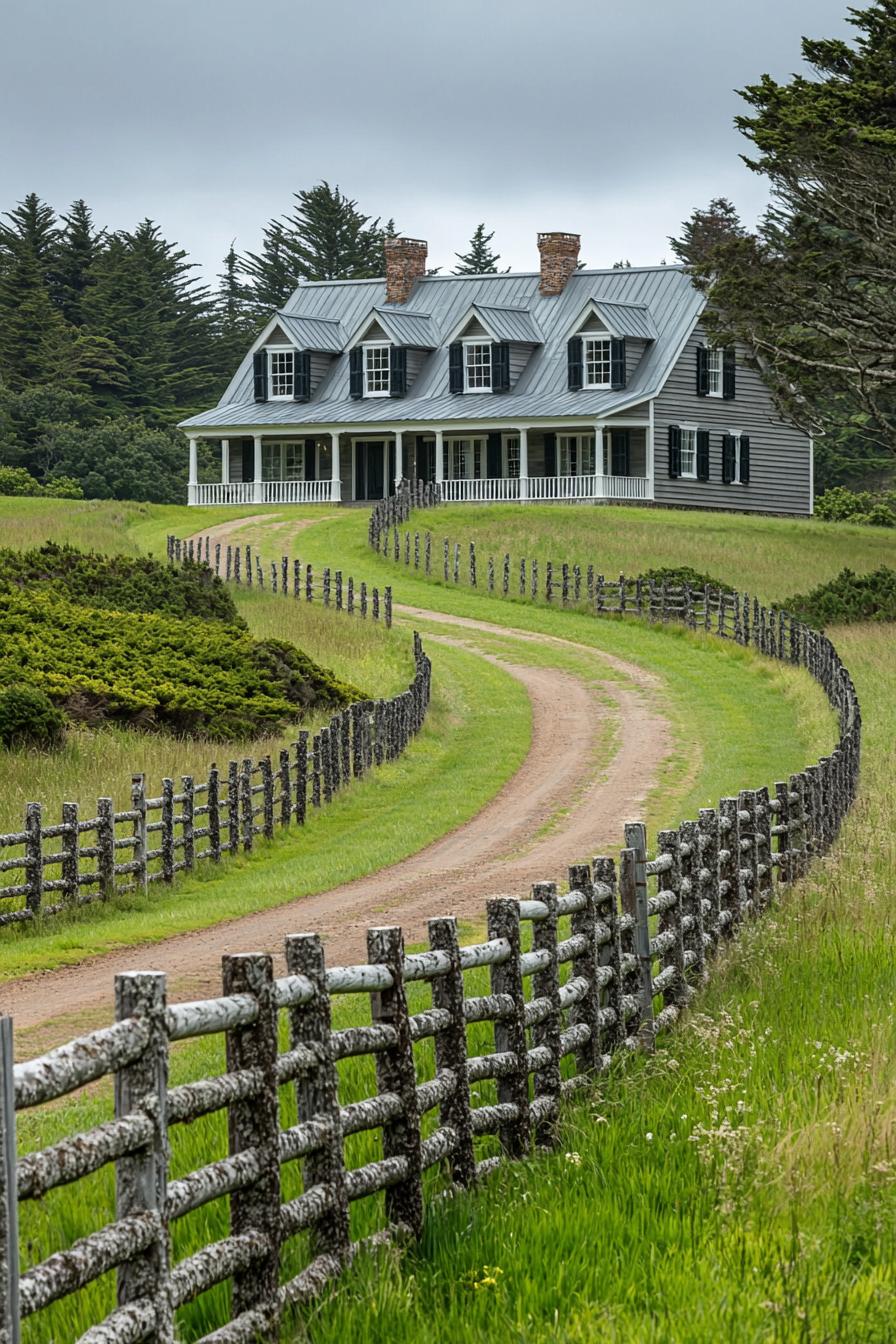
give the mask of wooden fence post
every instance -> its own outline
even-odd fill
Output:
[[[291,1048],[310,1047],[318,1058],[316,1066],[297,1075],[295,1083],[298,1123],[315,1119],[324,1121],[328,1127],[326,1141],[304,1158],[303,1181],[306,1192],[316,1186],[327,1188],[331,1197],[326,1209],[312,1224],[310,1230],[312,1256],[333,1255],[343,1264],[348,1260],[350,1244],[349,1210],[346,1192],[338,1074],[334,1057],[331,1030],[331,1005],[326,986],[324,952],[320,936],[314,933],[286,937],[286,962],[288,974],[305,976],[314,986],[314,998],[289,1010]]]
[[[265,1254],[254,1259],[249,1267],[233,1272],[232,1317],[249,1312],[257,1313],[258,1325],[253,1332],[255,1338],[273,1343],[279,1338],[279,1267],[281,1194],[279,1147],[280,1135],[277,1079],[278,1023],[271,956],[264,954],[225,955],[223,962],[223,994],[251,994],[259,1008],[254,1023],[229,1030],[226,1037],[226,1060],[228,1071],[254,1070],[262,1077],[261,1091],[249,1098],[231,1102],[228,1111],[229,1152],[233,1156],[252,1150],[260,1168],[258,1179],[230,1193],[231,1234],[237,1236],[251,1232],[259,1233],[266,1242]]]
[[[172,1306],[169,1293],[168,1232],[166,1221],[168,1162],[167,1095],[168,1083],[168,1038],[165,1023],[166,990],[165,975],[157,972],[132,972],[115,976],[116,1019],[138,1018],[150,1029],[146,1047],[135,1061],[115,1073],[114,1084],[115,1115],[118,1120],[137,1113],[152,1121],[152,1139],[147,1145],[116,1160],[116,1217],[122,1219],[149,1212],[157,1221],[157,1234],[145,1251],[120,1264],[117,1271],[117,1300],[119,1308],[147,1299],[152,1303],[156,1314],[152,1338],[163,1344],[173,1344],[175,1336]]]
[[[263,825],[262,832],[265,839],[270,840],[274,837],[274,779],[271,758],[268,753],[259,762],[262,786],[263,812]]]
[[[99,879],[99,894],[102,900],[109,900],[114,893],[115,879],[115,848],[114,844],[115,834],[114,806],[112,798],[104,797],[97,800],[97,826],[96,830],[97,872]]]
[[[662,970],[673,968],[663,993],[664,1008],[680,1008],[688,1001],[689,993],[686,978],[684,935],[682,924],[682,914],[679,835],[677,830],[659,831],[657,838],[657,858],[669,857],[669,866],[658,875],[658,891],[660,895],[674,896],[674,902],[665,910],[660,912],[658,922],[658,935],[670,934],[669,944],[661,958]]]
[[[538,559],[533,557],[530,563],[530,593],[532,601],[536,601],[538,596]]]
[[[520,914],[519,903],[511,898],[492,898],[487,903],[488,936],[490,940],[503,939],[509,943],[510,955],[504,963],[491,965],[491,994],[509,997],[512,1003],[512,1012],[496,1020],[494,1026],[495,1053],[512,1053],[516,1062],[515,1069],[497,1080],[498,1104],[513,1107],[512,1117],[499,1126],[499,1135],[504,1152],[512,1158],[522,1157],[528,1151],[530,1125],[529,1106],[528,1064],[525,1019],[525,1003],[521,973]]]
[[[600,1063],[603,1068],[609,1061],[609,1055],[626,1040],[622,987],[622,961],[617,888],[616,866],[613,859],[605,856],[594,856],[592,866],[596,914],[599,924],[599,976],[609,975],[606,985],[601,992],[603,1029],[601,1033],[601,1052],[606,1047],[606,1057],[602,1052]]]
[[[699,861],[697,865],[698,891],[700,902],[706,901],[708,908],[703,915],[705,932],[712,941],[713,952],[718,948],[720,931],[719,922],[720,909],[719,874],[719,818],[715,809],[705,808],[699,811]]]
[[[627,847],[620,852],[620,895],[623,912],[633,921],[633,944],[638,966],[638,1012],[639,1022],[638,1039],[642,1049],[652,1051],[654,1047],[655,1029],[653,1007],[652,972],[653,956],[650,948],[646,864],[646,830],[643,823],[625,823],[624,834]]]
[[[297,825],[305,825],[307,807],[308,750],[309,730],[300,730],[296,745],[295,788],[295,813]]]
[[[301,598],[302,584],[302,568],[300,559],[297,558],[293,560],[292,589],[294,599],[298,600]]]
[[[453,580],[456,585],[459,581],[460,547],[458,543],[454,543],[453,564]]]
[[[208,842],[208,848],[211,859],[215,863],[220,862],[221,854],[220,793],[220,777],[217,765],[213,762],[210,768],[206,791]]]
[[[228,829],[228,842],[227,847],[230,854],[236,854],[239,849],[239,784],[238,763],[234,761],[229,761],[228,767],[227,817]]]
[[[719,849],[718,853],[719,875],[720,922],[725,937],[732,937],[743,915],[743,885],[740,873],[740,828],[737,798],[721,798],[719,805]]]
[[[348,615],[353,615],[355,610],[355,602],[354,581],[353,576],[347,576],[346,587],[346,610]]]
[[[790,815],[790,789],[787,782],[777,780],[775,790],[777,806],[774,823],[771,829],[773,834],[777,839],[776,855],[778,860],[777,879],[778,884],[786,884],[792,881],[790,851],[791,838]]]
[[[0,1020],[0,1338],[7,1344],[20,1344],[19,1261],[19,1243],[15,1107],[13,1019],[4,1015]]]
[[[371,992],[371,1016],[374,1024],[387,1024],[395,1030],[396,1044],[376,1053],[376,1074],[379,1094],[394,1093],[401,1098],[402,1105],[398,1114],[382,1125],[383,1158],[402,1157],[406,1165],[404,1178],[384,1191],[387,1220],[394,1225],[406,1225],[417,1238],[422,1232],[423,1212],[421,1138],[412,1037],[403,979],[404,942],[401,929],[396,926],[368,929],[367,948],[369,963],[386,965],[392,977],[392,988]]]
[[[278,777],[279,789],[280,821],[281,829],[289,826],[292,813],[292,792],[290,772],[290,753],[289,748],[281,748],[279,755],[279,764]]]
[[[443,538],[443,570],[444,580],[447,584],[449,580],[449,542],[448,538]]]
[[[80,888],[78,883],[80,853],[79,808],[77,803],[68,802],[62,804],[62,821],[61,850],[62,854],[61,871],[62,886],[61,890],[62,902],[66,905],[73,905],[77,903]]]
[[[254,796],[252,790],[252,771],[253,767],[251,759],[245,757],[241,763],[239,784],[242,837],[242,844],[244,852],[249,852],[253,849],[254,839]]]
[[[756,821],[757,873],[759,904],[760,911],[765,909],[771,901],[773,896],[772,827],[772,816],[768,786],[762,786],[756,793]]]
[[[553,562],[549,559],[546,563],[545,578],[545,597],[547,602],[551,603],[553,599]]]
[[[192,776],[182,776],[181,780],[182,790],[182,838],[183,866],[185,871],[190,872],[195,868],[194,808],[195,810],[194,781]]]
[[[569,603],[569,581],[570,577],[569,566],[567,562],[563,562],[561,569],[561,599],[563,607],[567,607]]]
[[[379,620],[380,612],[380,600],[378,587],[374,586],[372,592],[372,619],[375,621]]]
[[[307,562],[305,572],[305,598],[308,603],[313,602],[313,566]]]
[[[525,558],[521,558],[520,562],[519,581],[519,596],[524,599],[527,591],[526,574],[526,562]]]
[[[509,596],[510,576],[510,555],[505,553],[503,557],[502,582],[502,594],[505,598]]]
[[[428,578],[431,573],[432,545],[432,538],[431,533],[427,531],[425,535],[424,548],[424,568],[425,574]]]
[[[699,985],[706,980],[704,929],[700,875],[699,827],[696,821],[684,821],[679,827],[680,880],[682,921],[688,920],[689,927],[683,933],[686,961],[686,970],[693,969],[693,978]]]
[[[436,1067],[438,1071],[450,1070],[456,1080],[455,1088],[441,1104],[440,1121],[442,1126],[451,1128],[457,1136],[457,1142],[450,1156],[451,1179],[459,1186],[469,1186],[474,1180],[476,1167],[471,1114],[466,1025],[464,1006],[464,984],[461,966],[456,921],[453,916],[428,920],[429,947],[447,955],[451,965],[449,974],[435,977],[432,982],[432,999],[434,1008],[446,1010],[449,1015],[449,1025],[435,1034]]]
[[[162,794],[160,836],[161,859],[163,880],[169,885],[173,880],[174,874],[174,791],[173,781],[169,777],[162,780]]]
[[[321,733],[316,733],[312,740],[312,806],[316,809],[321,808],[322,798],[322,791],[321,787],[323,770]]]
[[[391,586],[386,586],[384,590],[384,622],[387,628],[391,628],[392,624],[392,590]]]
[[[42,805],[38,802],[31,802],[26,805],[25,822],[25,830],[27,837],[25,844],[25,858],[26,862],[25,879],[28,889],[25,898],[25,908],[35,914],[40,913],[43,889],[43,847],[42,824]]]
[[[760,903],[758,868],[757,803],[755,790],[741,790],[738,796],[739,819],[741,823],[739,865],[747,893],[748,908],[753,916],[759,913]]]
[[[535,1141],[539,1146],[554,1147],[557,1141],[557,1123],[561,1080],[560,1059],[562,1022],[557,951],[557,883],[541,882],[532,886],[532,899],[547,905],[549,913],[545,919],[533,922],[533,950],[546,954],[547,964],[533,974],[533,998],[545,999],[551,1004],[547,1015],[531,1028],[534,1048],[545,1047],[551,1058],[534,1071],[534,1100],[531,1107],[535,1128]]]
[[[571,916],[571,933],[584,939],[585,949],[573,959],[571,970],[571,978],[582,978],[588,986],[583,997],[570,1006],[569,1018],[571,1026],[588,1025],[589,1038],[576,1050],[576,1067],[579,1074],[584,1075],[596,1073],[601,1069],[601,1040],[602,1028],[601,989],[599,967],[600,954],[595,894],[590,865],[583,864],[569,867],[568,874],[570,892],[579,891],[585,896],[585,907]]]
[[[340,612],[343,608],[343,575],[341,570],[336,570],[334,575],[335,581],[335,609]]]

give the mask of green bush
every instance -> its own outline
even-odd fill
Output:
[[[63,715],[43,691],[25,687],[13,686],[0,690],[0,743],[5,747],[26,745],[42,748],[51,748],[61,744],[64,734],[65,720]]]
[[[70,498],[83,499],[83,491],[79,483],[70,477],[59,476],[51,478],[44,486],[23,467],[0,465],[0,495],[15,496]]]
[[[830,624],[866,621],[896,621],[896,570],[883,566],[874,572],[858,575],[846,568],[834,579],[817,587],[806,594],[795,595],[780,605],[785,609],[814,627],[821,629]]]
[[[640,576],[643,581],[652,581],[659,586],[665,583],[670,587],[680,587],[687,585],[694,589],[701,589],[707,586],[711,588],[730,593],[735,591],[730,585],[711,575],[699,572],[689,566],[655,568],[647,571]]]
[[[232,596],[222,581],[203,565],[188,562],[182,566],[167,566],[149,557],[107,556],[78,550],[70,546],[48,543],[41,548],[25,552],[8,549],[0,550],[0,589],[45,590],[52,596],[69,599],[88,606],[122,611],[167,613],[176,617],[199,616],[214,619],[245,628],[245,623],[238,615]]]
[[[139,727],[157,727],[224,740],[275,730],[300,717],[306,708],[318,705],[332,707],[365,697],[362,691],[338,680],[295,649],[278,641],[255,642],[244,629],[217,620],[177,619],[167,614],[100,611],[33,590],[0,592],[0,687],[27,686],[40,690],[72,716],[93,723],[106,719]]]
[[[886,527],[896,527],[896,490],[877,493],[867,491],[855,492],[844,487],[836,487],[825,492],[817,501],[815,507],[815,516],[826,521],[848,521]]]

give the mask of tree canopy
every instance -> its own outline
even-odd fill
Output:
[[[497,274],[500,255],[492,250],[490,245],[495,232],[485,233],[485,223],[480,223],[476,228],[471,238],[467,252],[455,254],[458,264],[453,273],[457,275]]]

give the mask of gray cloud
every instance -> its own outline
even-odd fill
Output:
[[[606,266],[619,257],[652,264],[667,254],[666,237],[693,208],[717,194],[729,194],[751,220],[764,205],[764,185],[738,161],[745,144],[731,124],[743,104],[734,91],[767,71],[779,78],[800,67],[800,34],[837,35],[846,32],[844,0],[673,0],[629,0],[628,4],[580,0],[454,0],[449,4],[363,0],[147,0],[32,0],[6,13],[0,68],[0,203],[5,209],[31,189],[61,207],[83,194],[102,223],[123,228],[150,214],[213,275],[232,237],[240,250],[256,247],[264,220],[289,208],[292,192],[323,177],[344,187],[368,212],[394,217],[402,231],[429,239],[431,263],[449,268],[479,220],[485,219],[505,262],[518,270],[535,266],[535,230],[561,228],[581,232],[587,263]]]

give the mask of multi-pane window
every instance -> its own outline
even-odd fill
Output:
[[[492,386],[491,344],[487,342],[465,342],[464,350],[465,390],[473,392],[482,391],[490,391]]]
[[[520,441],[519,436],[507,436],[505,440],[505,476],[510,479],[519,479],[520,473]]]
[[[559,475],[579,476],[595,474],[595,440],[593,435],[560,435],[559,440]]]
[[[583,342],[584,374],[584,385],[591,388],[611,386],[611,342],[609,337],[586,337]]]
[[[292,398],[294,389],[294,352],[290,350],[269,350],[269,396],[273,399]]]
[[[264,440],[262,444],[262,481],[292,481],[304,479],[304,446],[301,442]]]
[[[697,432],[696,428],[681,428],[681,460],[680,473],[682,477],[696,478],[696,462]]]
[[[724,353],[722,347],[710,347],[707,352],[707,393],[711,396],[721,397],[723,393],[723,359]]]
[[[390,392],[390,348],[388,344],[381,343],[364,345],[364,395],[369,397],[388,396]]]
[[[457,438],[447,440],[449,479],[477,479],[481,478],[484,447],[484,442],[481,438],[472,439]]]

